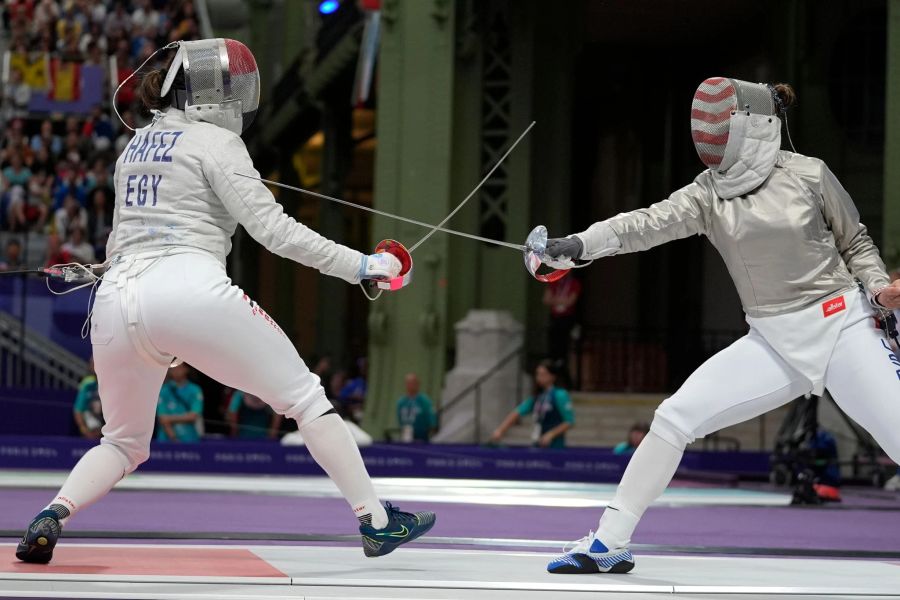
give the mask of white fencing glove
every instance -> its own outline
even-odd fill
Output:
[[[400,273],[402,266],[398,258],[387,252],[381,252],[363,257],[358,277],[362,280],[388,280],[396,278]]]

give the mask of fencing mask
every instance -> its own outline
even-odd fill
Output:
[[[241,42],[230,39],[215,38],[195,41],[178,41],[178,50],[169,68],[161,89],[162,97],[173,90],[173,106],[184,110],[188,119],[205,121],[222,127],[239,135],[246,131],[256,114],[260,97],[260,81],[258,68],[252,52]],[[183,69],[184,90],[176,85],[176,76]]]
[[[691,109],[691,132],[695,147],[702,162],[710,168],[719,195],[726,198],[747,193],[765,180],[774,166],[781,143],[779,111],[774,90],[771,86],[715,76],[701,83],[694,96]]]

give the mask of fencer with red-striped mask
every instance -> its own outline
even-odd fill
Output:
[[[351,283],[397,277],[402,265],[389,253],[366,255],[325,238],[288,216],[262,183],[234,173],[258,174],[240,136],[250,124],[258,108],[260,85],[256,63],[248,47],[234,40],[212,39],[181,43],[168,69],[149,73],[142,82],[139,95],[154,117],[148,126],[140,129],[117,160],[115,172],[116,200],[113,227],[108,246],[109,266],[96,293],[90,331],[105,423],[101,443],[87,452],[74,468],[59,493],[32,522],[17,550],[17,557],[28,562],[48,563],[61,530],[68,519],[105,495],[120,480],[148,458],[159,393],[168,368],[176,357],[228,386],[258,397],[280,414],[296,420],[309,452],[340,489],[358,519],[364,550],[367,556],[380,556],[426,532],[434,524],[434,513],[404,513],[380,503],[354,440],[328,400],[317,376],[309,371],[291,341],[270,316],[229,280],[224,265],[238,223],[267,250]]]
[[[692,137],[701,160],[709,167],[691,183],[657,204],[607,219],[578,234],[547,241],[547,255],[554,259],[591,259],[646,250],[667,242],[695,235],[705,235],[721,255],[738,290],[750,329],[748,334],[701,365],[676,392],[658,407],[650,431],[633,456],[616,491],[597,528],[547,567],[553,573],[622,573],[635,567],[629,547],[632,534],[646,508],[663,492],[673,476],[687,444],[714,431],[751,419],[807,393],[820,395],[826,386],[839,406],[873,435],[892,460],[900,462],[900,365],[885,336],[873,326],[876,311],[900,308],[900,282],[890,283],[884,265],[848,193],[822,160],[781,150],[781,118],[795,97],[791,86],[755,84],[726,78],[704,80],[695,94],[691,114]]]

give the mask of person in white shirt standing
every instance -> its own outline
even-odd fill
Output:
[[[262,183],[235,174],[258,175],[240,135],[251,123],[258,106],[260,87],[256,61],[248,48],[235,40],[213,39],[178,43],[178,51],[167,70],[150,72],[143,80],[139,96],[154,115],[151,125],[138,130],[116,163],[113,230],[107,246],[108,266],[94,303],[90,332],[105,422],[102,441],[83,456],[53,500],[33,519],[15,553],[21,561],[48,563],[62,528],[73,515],[103,497],[116,483],[148,458],[158,395],[168,368],[177,357],[222,383],[261,398],[278,413],[296,420],[309,452],[335,483],[359,520],[365,555],[381,556],[427,532],[436,521],[433,512],[405,513],[380,503],[353,438],[330,404],[317,376],[311,373],[279,325],[226,276],[225,261],[238,222],[269,251],[349,282],[397,277],[402,267],[398,259],[387,253],[365,255],[325,238],[289,217]]]

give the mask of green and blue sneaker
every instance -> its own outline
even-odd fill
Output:
[[[38,514],[30,524],[16,550],[16,556],[19,560],[30,563],[47,564],[52,559],[53,551],[61,532],[58,512],[48,509]]]
[[[388,518],[388,525],[381,529],[376,529],[367,523],[362,523],[359,528],[361,534],[364,552],[367,557],[376,557],[388,554],[400,546],[416,539],[429,531],[435,523],[436,517],[434,513],[430,512],[409,513],[400,511],[389,502],[385,506]]]

